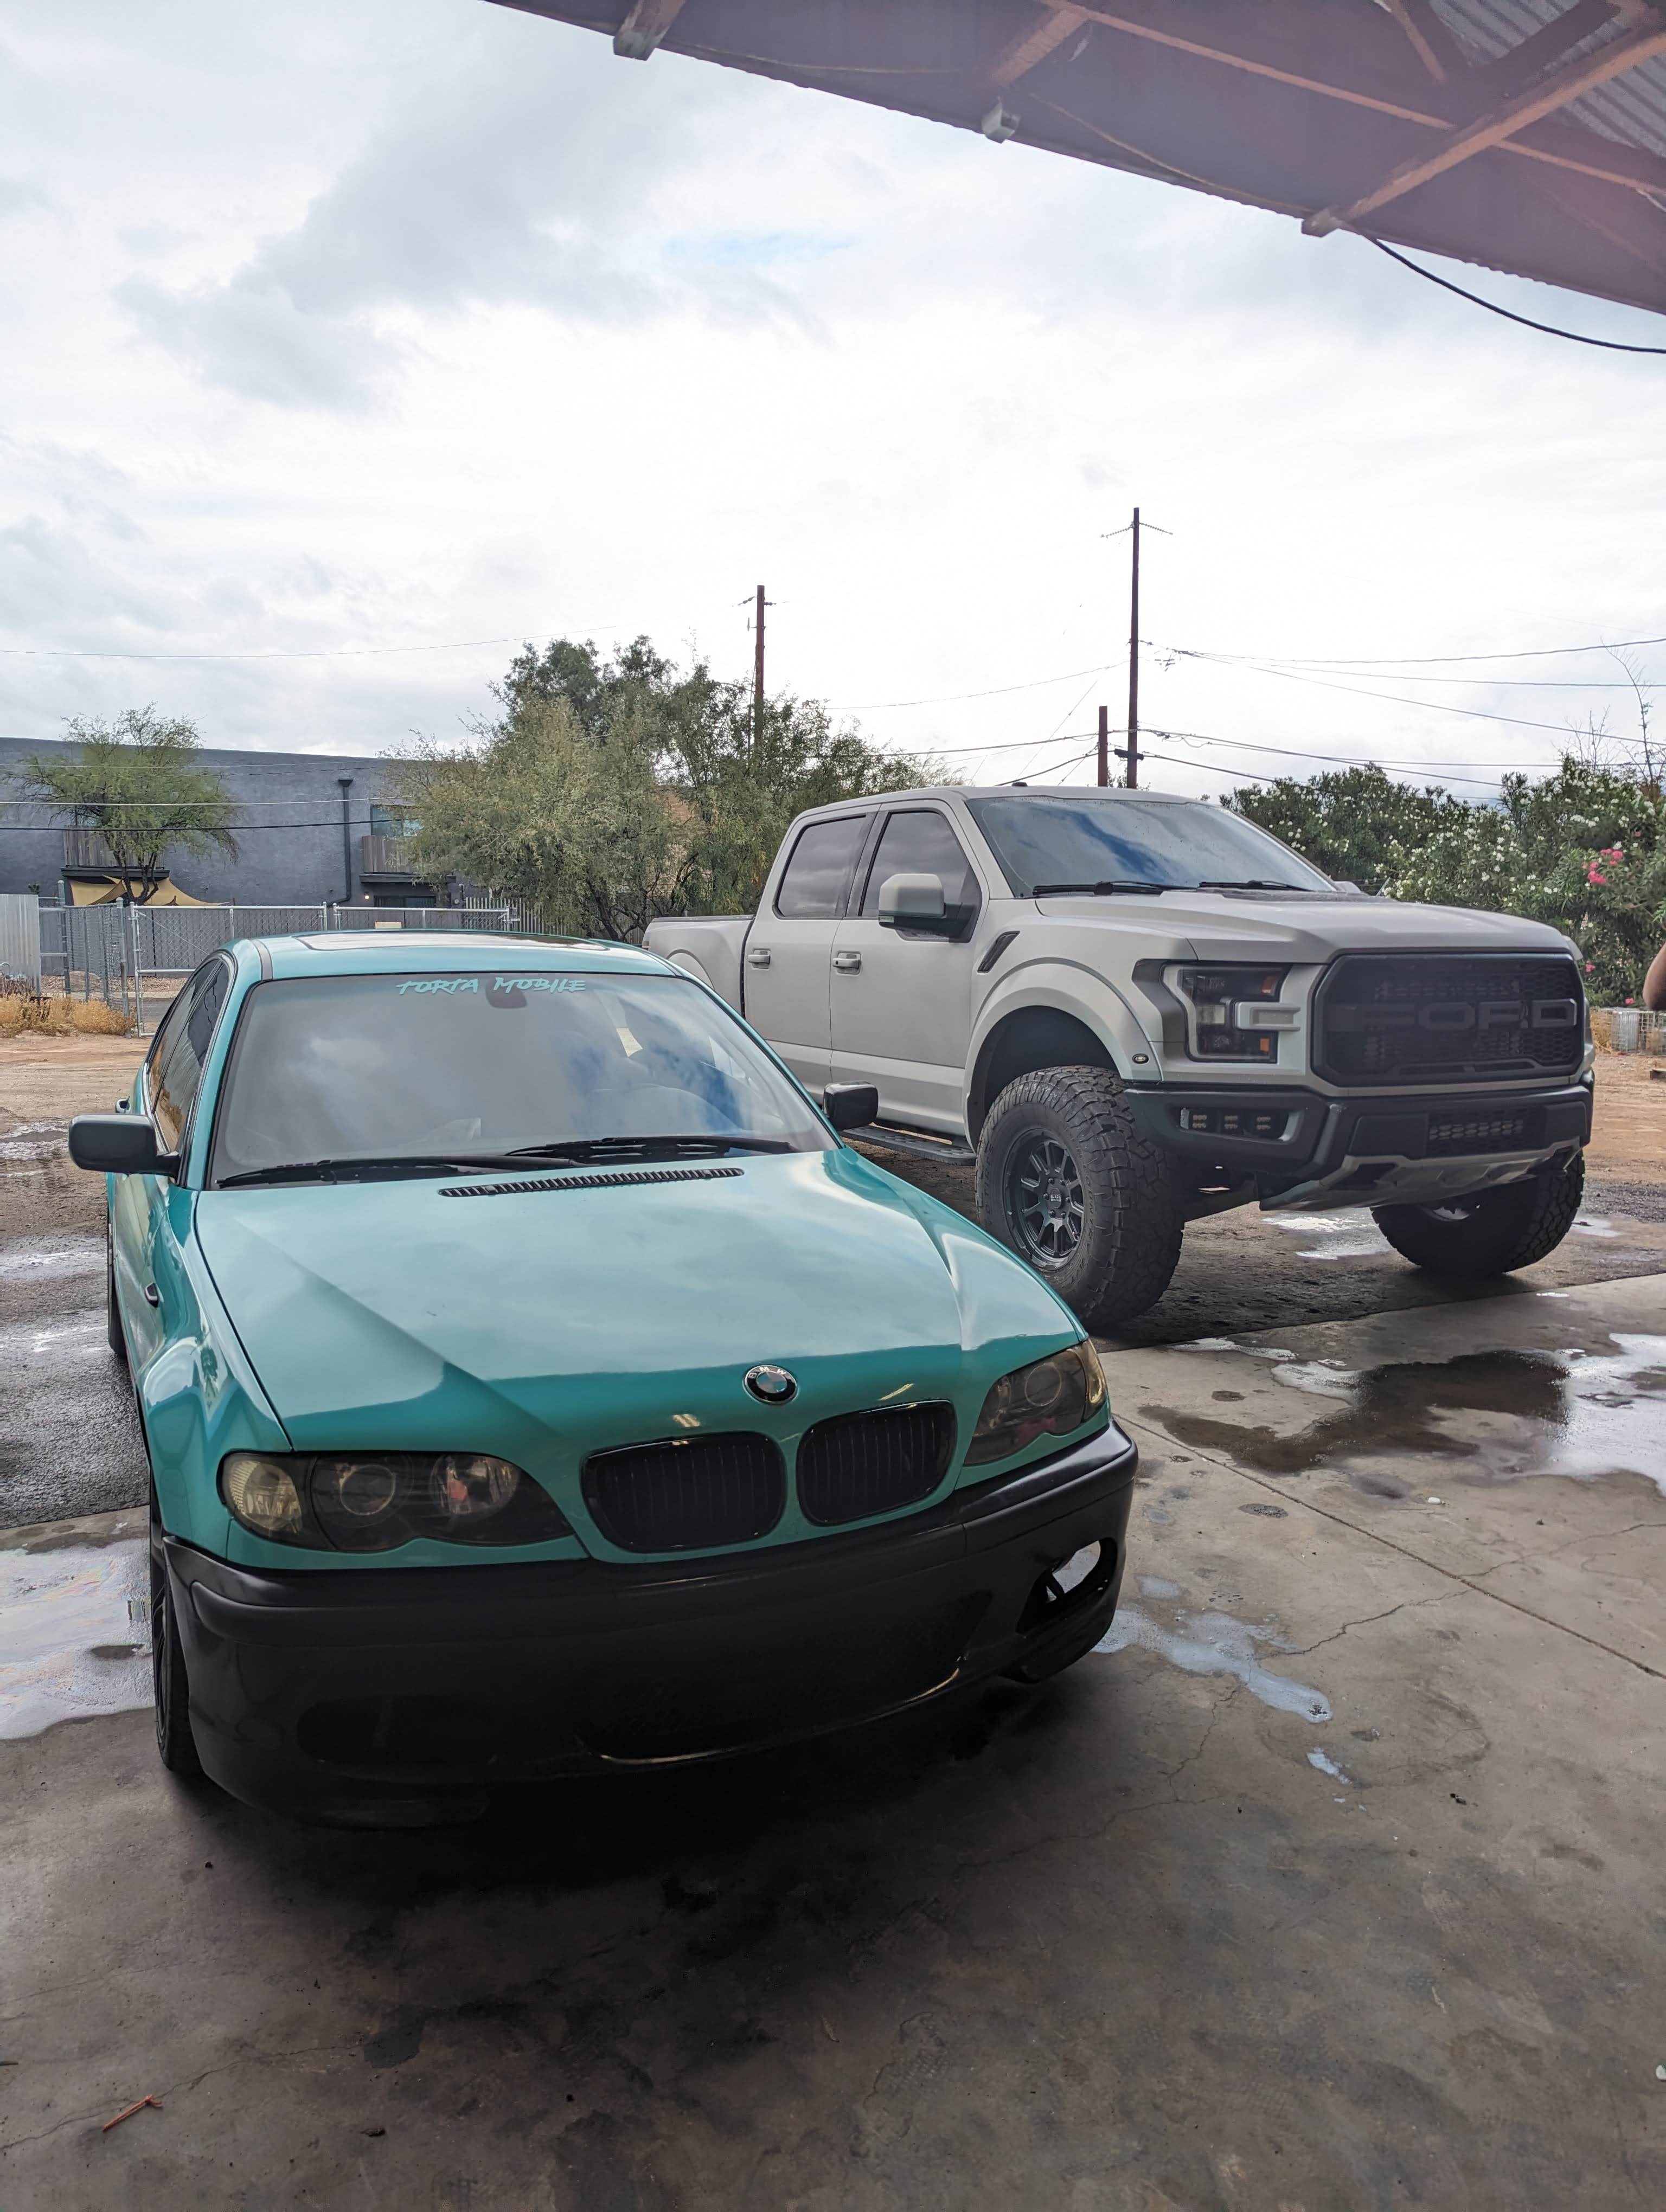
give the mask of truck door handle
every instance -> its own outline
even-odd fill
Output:
[[[147,1302],[153,1307],[159,1307],[161,1302],[159,1291],[155,1282],[147,1282],[143,1287],[143,1295]]]
[[[861,955],[859,951],[852,950],[835,951],[833,964],[836,972],[853,973],[860,970],[861,964]]]
[[[748,951],[746,956],[747,963],[756,968],[763,968],[769,966],[771,957],[770,949],[767,947],[757,947]]]

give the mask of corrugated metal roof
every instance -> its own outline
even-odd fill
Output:
[[[1666,58],[1642,63],[1622,77],[1567,105],[1566,115],[1619,143],[1635,145],[1666,158]],[[1432,0],[1432,4],[1461,44],[1484,62],[1499,59],[1567,11],[1557,0]],[[1555,66],[1599,47],[1624,27],[1617,15],[1610,27],[1596,29],[1558,59]]]

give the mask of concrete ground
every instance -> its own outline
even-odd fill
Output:
[[[1110,1355],[1112,1401],[1145,1454],[1123,1608],[1104,1646],[1054,1686],[704,1773],[567,1789],[447,1833],[344,1834],[299,1829],[169,1783],[155,1762],[143,1697],[137,1517],[13,1532],[0,1542],[0,2203],[10,2212],[325,2207],[486,2212],[783,2211],[1350,2212],[1404,2206],[1597,2212],[1666,2202],[1666,1899],[1662,1893],[1666,1278],[1657,1276]]]

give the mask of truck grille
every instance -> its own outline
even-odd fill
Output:
[[[950,1404],[931,1403],[829,1419],[813,1425],[805,1435],[799,1450],[797,1474],[800,1503],[807,1519],[824,1527],[851,1522],[897,1509],[927,1497],[946,1473],[955,1439],[955,1416]]]
[[[1316,997],[1315,1072],[1339,1084],[1374,1085],[1511,1079],[1574,1073],[1583,1055],[1583,994],[1576,965],[1569,957],[1504,955],[1352,955],[1336,961],[1322,980]]]
[[[604,1537],[621,1549],[639,1552],[670,1552],[743,1544],[763,1535],[778,1522],[786,1504],[785,1470],[781,1451],[770,1439],[757,1433],[738,1432],[651,1443],[593,1455],[583,1465],[582,1491],[588,1510]]]

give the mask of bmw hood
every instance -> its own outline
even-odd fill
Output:
[[[277,1416],[298,1449],[487,1449],[544,1469],[612,1445],[711,1429],[764,1428],[784,1437],[824,1414],[927,1399],[952,1400],[964,1439],[994,1376],[1079,1335],[1080,1326],[1038,1279],[968,1221],[845,1150],[740,1158],[721,1169],[668,1170],[584,1188],[557,1171],[506,1193],[489,1176],[203,1192],[195,1203],[197,1238],[228,1315]],[[765,1362],[787,1368],[799,1387],[789,1407],[760,1406],[744,1389],[746,1370]]]

